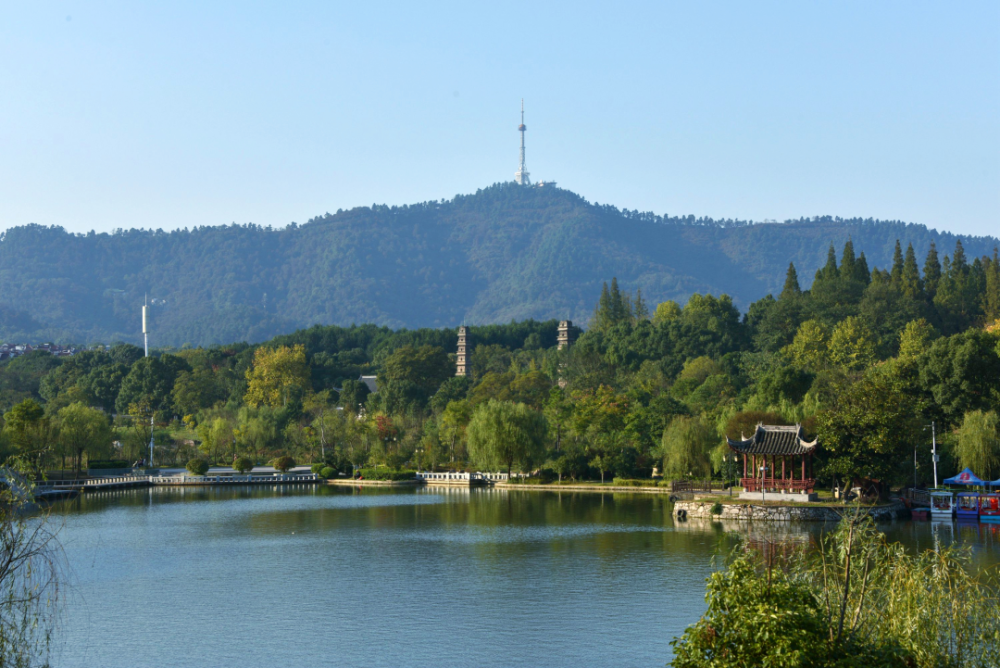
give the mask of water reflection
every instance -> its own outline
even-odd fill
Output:
[[[55,666],[251,666],[302,665],[323,660],[353,666],[663,665],[670,657],[668,642],[704,610],[704,579],[740,539],[800,546],[820,537],[823,525],[746,523],[693,520],[674,524],[670,500],[654,495],[560,493],[454,488],[251,487],[165,488],[100,492],[57,504],[52,510],[66,522],[61,535],[72,569],[74,591],[56,641]],[[914,549],[958,542],[971,545],[980,564],[996,563],[997,528],[901,522],[884,525],[888,535]]]

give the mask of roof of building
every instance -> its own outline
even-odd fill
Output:
[[[799,455],[812,453],[817,444],[817,439],[810,442],[805,440],[801,425],[787,426],[779,426],[758,424],[754,434],[749,438],[743,438],[742,433],[740,441],[727,438],[728,446],[736,452],[743,454],[778,455]]]
[[[358,380],[362,382],[368,387],[369,391],[373,394],[377,392],[377,376],[373,375],[361,375]]]

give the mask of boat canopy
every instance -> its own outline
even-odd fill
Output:
[[[953,477],[944,479],[943,484],[956,485],[984,486],[991,483],[987,483],[974,474],[969,468],[965,468],[961,473]]]

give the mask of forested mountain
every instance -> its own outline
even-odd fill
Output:
[[[954,247],[956,236],[897,221],[821,218],[768,223],[655,216],[592,203],[571,192],[551,186],[524,188],[507,182],[453,200],[398,207],[376,206],[328,214],[281,229],[235,225],[168,232],[132,229],[106,234],[73,235],[60,228],[31,225],[9,229],[0,240],[0,339],[62,342],[141,341],[139,310],[145,294],[151,298],[152,343],[159,346],[206,345],[242,340],[253,342],[314,324],[374,323],[394,327],[434,327],[528,319],[569,318],[586,325],[603,281],[616,275],[623,290],[640,289],[651,305],[670,299],[684,303],[692,293],[730,294],[741,309],[768,293],[780,292],[789,261],[794,261],[807,288],[816,269],[824,264],[831,241],[839,247],[850,237],[872,266],[890,266],[897,239],[923,257],[932,241],[944,254]],[[967,256],[990,255],[998,239],[963,237]]]

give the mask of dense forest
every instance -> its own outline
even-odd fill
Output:
[[[315,324],[373,323],[390,327],[453,327],[464,322],[483,324],[531,319],[569,319],[586,323],[603,282],[616,275],[623,290],[641,290],[653,304],[669,300],[684,304],[693,293],[729,294],[738,309],[781,287],[788,261],[797,264],[807,289],[813,272],[823,265],[830,241],[840,246],[849,239],[867,252],[867,262],[888,267],[896,239],[923,256],[932,244],[951,249],[956,237],[901,222],[823,218],[763,224],[653,215],[590,203],[569,191],[550,186],[528,188],[501,184],[451,200],[398,207],[372,206],[318,216],[306,223],[275,230],[254,225],[207,227],[169,232],[133,229],[80,235],[36,225],[12,228],[0,237],[0,340],[11,342],[141,343],[140,305],[149,296],[153,345],[218,345],[234,341],[257,342]],[[969,256],[990,255],[997,239],[962,238]]]
[[[787,264],[781,289],[751,304],[742,316],[729,295],[693,294],[684,306],[671,299],[649,306],[643,290],[624,290],[616,278],[604,284],[584,330],[567,349],[557,348],[557,320],[470,327],[471,371],[466,377],[455,377],[456,329],[393,330],[383,326],[313,326],[263,343],[160,350],[148,358],[131,343],[97,347],[64,359],[37,350],[0,365],[0,406],[3,410],[2,455],[43,469],[84,467],[90,459],[136,460],[144,456],[154,421],[158,463],[183,463],[194,457],[223,465],[238,460],[259,464],[283,455],[348,473],[358,466],[521,469],[554,479],[650,478],[655,466],[668,477],[735,477],[722,437],[749,434],[757,423],[799,424],[822,440],[816,471],[824,485],[866,480],[888,485],[930,479],[929,424],[935,422],[941,440],[943,473],[968,464],[982,477],[1000,478],[1000,261],[995,253],[970,259],[960,240],[944,255],[932,244],[920,261],[912,245],[895,244],[887,267],[878,268],[848,240],[837,254],[832,244],[809,289],[804,289],[795,264]],[[490,439],[504,430],[518,434],[518,448],[503,451]],[[370,393],[362,375],[377,376],[377,392]]]

